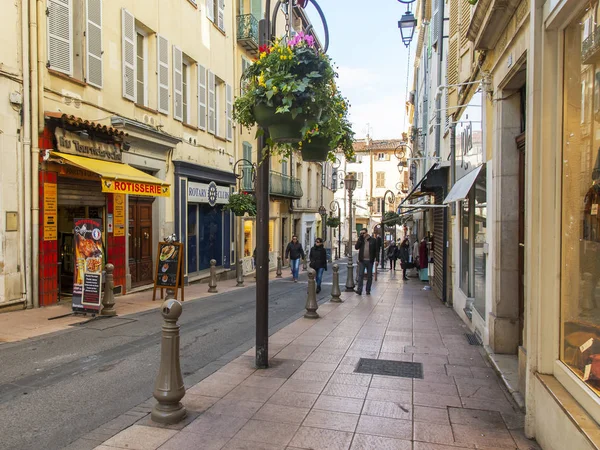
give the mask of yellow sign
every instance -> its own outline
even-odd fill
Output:
[[[44,241],[48,241],[57,240],[57,230],[58,226],[57,221],[57,184],[53,183],[44,183],[43,213],[44,220],[43,223],[43,235]]]
[[[168,197],[170,196],[170,185],[163,185],[132,181],[122,181],[102,178],[102,192],[137,195],[142,196],[150,196],[155,197],[159,196]]]
[[[125,236],[125,194],[114,194],[113,213],[114,227],[113,236],[118,237]]]

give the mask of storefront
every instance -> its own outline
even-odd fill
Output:
[[[176,182],[175,229],[186,250],[186,266],[185,275],[188,280],[210,268],[210,261],[215,258],[217,267],[229,268],[234,257],[233,234],[233,225],[234,215],[223,209],[223,205],[227,204],[232,187],[236,181],[235,174],[180,161],[174,161]]]
[[[81,304],[83,279],[87,273],[100,273],[106,263],[115,265],[114,276],[115,292],[124,294],[126,290],[127,201],[127,197],[132,195],[142,198],[169,197],[170,185],[161,180],[123,163],[121,146],[126,135],[121,131],[60,113],[46,113],[46,126],[42,140],[42,157],[40,175],[40,306],[56,303],[61,296],[72,297],[74,308],[94,309],[93,305]],[[129,245],[147,247],[148,255],[152,254],[151,242],[147,239],[129,240]]]

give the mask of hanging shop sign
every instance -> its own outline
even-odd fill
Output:
[[[178,292],[181,287],[181,300],[184,300],[183,266],[182,262],[184,259],[183,244],[176,242],[159,242],[156,260],[157,261],[153,294],[153,301],[155,300],[156,290],[160,288],[161,300],[163,297],[163,292],[165,288],[171,289],[175,291],[175,299],[177,299]]]
[[[120,237],[125,236],[125,194],[114,194],[113,215],[113,220],[114,224],[113,231],[113,237]]]
[[[170,186],[150,183],[131,181],[122,181],[102,178],[102,192],[120,194],[129,194],[143,196],[151,196],[155,197],[157,196],[170,197]]]
[[[74,281],[72,303],[72,307],[74,311],[82,311],[88,310],[95,311],[99,311],[101,307],[102,285],[103,252],[102,233],[102,219],[74,219],[74,248],[75,256]]]
[[[44,183],[43,190],[43,237],[44,241],[53,241],[57,240],[57,183]]]
[[[217,204],[227,204],[229,200],[230,188],[225,186],[220,186],[212,181],[208,184],[204,183],[190,182],[188,184],[188,202],[195,203],[207,203],[211,206],[215,206]]]
[[[122,153],[119,148],[112,144],[96,141],[88,137],[84,138],[75,133],[67,131],[61,128],[57,127],[55,133],[58,151],[65,153],[103,160],[117,162],[122,162]]]

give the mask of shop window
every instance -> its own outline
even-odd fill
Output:
[[[269,252],[273,252],[274,237],[274,233],[275,221],[270,219],[269,224],[269,230],[268,239],[269,245]]]
[[[561,344],[560,358],[574,373],[598,393],[600,389],[600,218],[599,213],[600,195],[600,52],[597,43],[598,2],[593,2],[582,17],[578,17],[565,31],[564,46],[564,78],[562,183],[561,284]]]
[[[249,257],[253,255],[254,248],[253,245],[253,221],[245,220],[244,223],[244,256]]]
[[[470,203],[468,198],[461,202],[461,234],[460,273],[460,288],[467,297],[471,297],[471,293],[469,290],[469,203]]]

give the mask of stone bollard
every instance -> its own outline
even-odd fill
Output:
[[[218,292],[217,288],[216,271],[216,260],[212,259],[210,261],[210,270],[209,287],[208,292],[211,293],[216,293]]]
[[[307,262],[305,257],[302,262],[302,265],[303,271],[307,271]]]
[[[317,312],[318,306],[316,298],[316,280],[315,282],[316,271],[311,268],[308,272],[308,289],[306,305],[305,307],[307,311],[303,317],[313,319],[320,318]]]
[[[241,258],[238,262],[238,268],[239,266],[237,277],[237,282],[236,287],[243,287],[244,285],[244,279],[243,272],[242,259]]]
[[[178,320],[182,312],[182,304],[174,299],[168,299],[162,304],[161,311],[165,322],[162,327],[161,358],[158,376],[156,380],[153,395],[157,402],[152,411],[151,418],[154,422],[165,424],[176,424],[186,416],[186,409],[180,402],[186,393],[180,366],[180,340]]]
[[[278,256],[277,259],[276,278],[282,278],[282,260],[281,256]]]
[[[348,260],[347,278],[345,286],[347,292],[352,291],[354,291],[355,285],[353,277],[353,263],[352,258],[351,256]]]
[[[341,293],[339,283],[339,268],[338,264],[333,264],[333,273],[331,298],[330,302],[341,303],[343,302],[340,297],[341,297]]]
[[[115,304],[114,297],[114,279],[113,277],[114,265],[109,263],[105,265],[105,270],[106,276],[103,296],[102,301],[103,306],[101,312],[101,316],[116,316]]]

